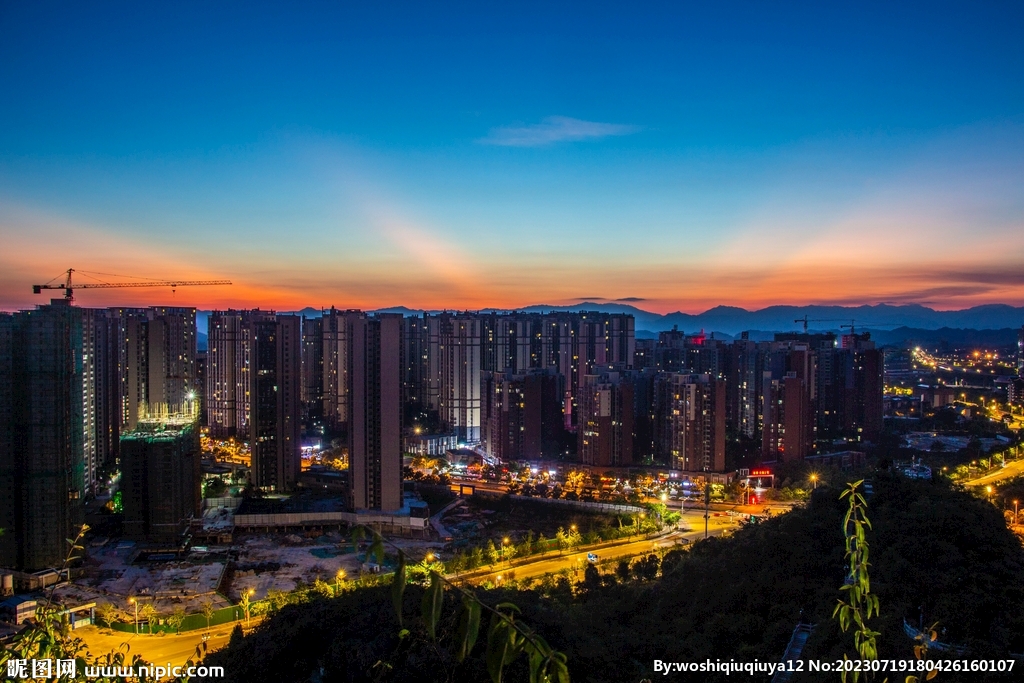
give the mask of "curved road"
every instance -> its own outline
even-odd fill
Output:
[[[554,555],[542,556],[499,565],[486,572],[475,571],[465,577],[458,577],[471,585],[485,582],[498,583],[507,578],[518,580],[534,578],[567,570],[581,570],[587,565],[587,552],[595,552],[601,562],[640,555],[698,540],[704,537],[703,510],[686,510],[682,523],[683,528],[655,538],[646,538],[602,548],[581,550]],[[713,516],[709,518],[708,536],[718,536],[738,527],[738,519],[727,516]]]
[[[130,646],[126,657],[129,661],[137,654],[147,661],[155,665],[182,666],[190,658],[194,657],[196,649],[202,642],[203,630],[190,631],[180,635],[155,635],[124,633],[94,626],[89,626],[75,630],[74,635],[82,639],[91,656],[99,657],[118,650],[124,644]],[[209,631],[210,635],[207,645],[208,652],[212,652],[225,646],[229,641],[231,631],[238,622],[216,625]],[[251,623],[255,627],[257,620],[253,619]]]

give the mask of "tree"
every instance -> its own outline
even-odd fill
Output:
[[[206,498],[216,498],[224,495],[227,490],[227,485],[219,476],[206,481],[203,488],[203,496]]]
[[[532,530],[529,530],[521,542],[514,547],[514,552],[516,556],[521,557],[529,556],[533,551],[534,535]],[[513,549],[511,548],[507,548],[506,552]]]
[[[180,629],[185,619],[186,615],[184,608],[180,605],[175,607],[171,615],[167,617],[167,624],[175,630],[176,634],[180,634]]]
[[[584,578],[582,584],[583,591],[591,592],[595,591],[601,588],[603,584],[600,573],[595,565],[588,563],[584,571]]]
[[[156,609],[151,603],[147,602],[142,605],[139,609],[139,617],[147,623],[148,630],[149,634],[153,632],[153,621],[157,613]]]
[[[108,627],[112,626],[113,621],[117,619],[119,611],[112,603],[106,602],[98,605],[96,612],[99,619]]]
[[[536,543],[537,552],[542,553],[548,551],[548,541],[549,541],[543,533],[540,533],[537,538]]]
[[[233,646],[237,647],[240,643],[244,637],[244,634],[241,625],[236,623],[232,630],[229,640],[229,646]]]
[[[207,600],[202,603],[202,613],[205,618],[207,622],[207,630],[209,631],[211,625],[211,621],[215,613],[215,609],[211,600]]]
[[[489,539],[483,551],[484,559],[486,564],[494,564],[498,559],[498,552],[493,540]]]
[[[587,476],[585,473],[577,470],[572,470],[565,475],[565,489],[574,491],[578,495],[585,483]]]

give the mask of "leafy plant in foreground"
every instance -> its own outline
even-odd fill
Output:
[[[486,637],[486,668],[493,683],[501,683],[505,668],[522,655],[526,657],[529,669],[530,683],[569,683],[570,679],[565,655],[551,648],[545,640],[516,617],[521,612],[515,604],[504,602],[492,607],[484,603],[469,589],[449,581],[436,570],[430,570],[429,582],[421,602],[421,614],[428,637],[436,643],[438,636],[437,627],[442,615],[445,591],[450,590],[462,596],[455,647],[455,660],[461,663],[470,655],[479,638],[482,616],[487,612],[490,616]],[[397,565],[392,582],[392,602],[401,627],[403,623],[403,599],[407,581],[407,557],[402,549],[397,549]],[[373,540],[366,554],[382,562],[384,555],[384,540],[377,532],[371,531]],[[409,631],[403,628],[399,635],[403,639],[409,636]]]

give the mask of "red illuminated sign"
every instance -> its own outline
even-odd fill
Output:
[[[750,476],[771,476],[772,474],[771,469],[752,469]]]

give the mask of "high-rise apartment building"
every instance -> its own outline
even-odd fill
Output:
[[[359,311],[342,311],[332,308],[322,314],[322,363],[323,407],[325,424],[332,432],[343,434],[347,431],[350,419],[349,379],[347,375],[350,365],[347,321],[351,318],[360,318],[363,314]]]
[[[436,381],[437,392],[436,403],[442,423],[466,443],[479,443],[481,436],[481,321],[479,317],[471,314],[441,314],[430,318],[429,346],[437,361],[431,368],[432,382]]]
[[[765,369],[762,381],[763,398],[762,411],[762,459],[767,462],[781,461],[790,462],[801,460],[812,452],[815,430],[814,412],[815,396],[814,356],[809,344],[793,342],[774,342],[767,353]]]
[[[211,435],[218,438],[238,437],[248,439],[250,407],[250,327],[248,323],[252,311],[213,311],[208,318],[207,374],[204,399]]]
[[[302,381],[302,318],[292,315],[278,315],[270,311],[240,311],[212,312],[209,318],[207,373],[205,384],[207,413],[211,434],[217,437],[235,437],[249,441],[252,454],[252,477],[255,485],[268,490],[287,490],[294,486],[300,467],[301,449]]]
[[[142,417],[135,428],[121,436],[121,486],[124,514],[124,532],[130,538],[172,545],[179,544],[192,519],[197,519],[201,514],[201,451],[195,414],[167,414],[161,417]]]
[[[876,440],[882,430],[884,379],[884,357],[866,335],[843,335],[841,345],[837,345],[834,336],[830,335],[816,350],[816,366],[817,386],[815,411],[818,440],[825,442],[843,439],[849,441]]]
[[[147,308],[109,308],[106,315],[116,329],[112,332],[117,349],[117,366],[120,400],[120,427],[126,431],[133,430],[139,419],[153,412],[148,406],[160,406],[159,410],[187,411],[200,396],[196,381],[197,336],[195,309],[182,307],[151,307]]]
[[[348,442],[350,457],[350,503],[352,508],[390,511],[402,508],[401,478],[402,456],[401,452],[403,352],[403,321],[400,315],[380,315],[350,314],[345,317],[348,365],[347,373],[351,411],[348,430]]]
[[[763,369],[763,344],[759,344],[748,339],[738,339],[728,349],[728,369],[726,373],[727,386],[726,409],[726,428],[737,436],[752,440],[760,439],[761,427],[759,417],[761,412]]]
[[[724,381],[707,374],[661,373],[655,381],[659,407],[656,431],[659,441],[659,452],[667,455],[669,465],[674,469],[692,472],[721,472],[725,470],[726,410],[726,385]]]
[[[118,362],[117,317],[106,309],[81,309],[82,323],[83,438],[83,473],[86,492],[94,493],[107,473],[113,469],[118,455],[118,442],[121,426],[121,387]]]
[[[315,423],[322,423],[324,415],[323,328],[323,318],[302,318],[302,355],[301,359],[302,373],[301,399],[303,410],[303,420]]]
[[[75,537],[83,519],[83,498],[86,492],[83,442],[85,431],[83,392],[83,312],[65,300],[55,299],[51,304],[9,315],[0,313],[0,489],[0,527],[6,530],[0,538],[0,565],[30,571],[60,566],[69,549],[66,539]]]
[[[579,458],[583,464],[598,466],[627,466],[633,464],[633,422],[634,408],[633,385],[623,372],[599,370],[599,374],[584,375],[579,391],[579,419],[577,433]]]
[[[252,458],[252,476],[254,484],[264,490],[277,491],[291,490],[296,483],[301,463],[301,318],[293,315],[264,314],[252,317],[249,322],[250,337],[250,402],[249,435]]]
[[[553,370],[534,369],[521,374],[494,372],[484,372],[482,381],[483,407],[482,429],[484,447],[489,454],[504,461],[552,458],[562,454],[565,438],[562,411],[562,378]]]
[[[412,424],[421,416],[425,417],[429,415],[436,416],[438,407],[435,401],[432,406],[429,395],[430,383],[430,326],[427,317],[423,316],[410,316],[403,319],[404,330],[403,335],[403,356],[405,364],[403,382],[403,400],[407,424]]]
[[[655,354],[657,346],[657,339],[636,339],[633,366],[637,371],[649,368],[656,368]]]

